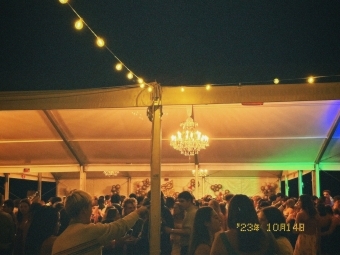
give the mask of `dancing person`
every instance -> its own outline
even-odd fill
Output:
[[[25,238],[26,238],[27,231],[29,227],[31,219],[31,204],[29,199],[21,199],[19,205],[17,215],[17,222],[16,233],[14,249],[13,254],[16,255],[23,255],[24,253]]]
[[[295,226],[296,226],[295,230],[298,234],[297,240],[295,246],[294,255],[304,255],[302,254],[316,255],[319,248],[318,245],[318,235],[320,231],[319,222],[319,216],[312,200],[309,195],[301,195],[299,199],[301,210],[297,213],[295,222]]]
[[[216,235],[211,250],[210,255],[232,255],[237,254],[268,255],[272,255],[278,253],[278,247],[275,239],[271,232],[268,232],[260,227],[259,221],[252,201],[245,195],[238,194],[231,199],[228,212],[228,226],[229,230]]]
[[[215,235],[218,231],[221,231],[221,223],[217,213],[213,208],[209,207],[202,207],[197,210],[194,221],[192,234],[191,236],[189,248],[189,255],[205,255],[210,253],[211,246]]]
[[[325,190],[323,191],[323,195],[325,198],[325,203],[326,205],[330,205],[332,207],[334,203],[334,201],[332,197],[331,198],[331,194],[330,190]]]
[[[183,255],[187,255],[188,253],[189,246],[190,236],[191,235],[194,222],[194,220],[197,209],[193,202],[194,199],[191,193],[187,191],[182,191],[184,192],[179,193],[178,198],[179,206],[186,211],[185,216],[182,223],[182,228],[180,229],[175,229],[167,227],[166,226],[164,230],[168,233],[174,235],[179,235],[180,237],[180,241],[181,249],[180,254]]]
[[[293,255],[293,248],[288,238],[289,233],[288,230],[288,226],[286,225],[285,218],[283,214],[278,208],[271,206],[270,207],[266,207],[262,209],[258,212],[258,217],[262,228],[263,228],[268,231],[268,230],[271,231],[274,236],[276,240],[278,245],[279,251],[278,255]]]
[[[227,231],[226,226],[226,218],[222,212],[221,211],[220,205],[218,201],[213,199],[209,201],[208,206],[209,206],[213,209],[214,209],[218,216],[221,223],[221,230],[225,231],[226,229]]]
[[[30,225],[28,230],[25,242],[25,254],[37,254],[48,255],[52,253],[52,247],[54,242],[57,237],[58,231],[59,231],[60,217],[59,213],[57,209],[51,206],[43,206],[40,208],[38,208],[33,217]]]
[[[1,210],[2,204],[2,195],[0,192],[0,224],[1,228],[0,235],[0,254],[5,255],[10,255],[12,254],[13,244],[15,236],[15,224],[11,215],[3,210]]]
[[[59,237],[55,240],[52,251],[52,254],[96,254],[100,255],[102,246],[109,244],[113,240],[122,237],[135,223],[139,219],[139,215],[147,211],[147,207],[141,207],[123,218],[108,224],[90,224],[90,219],[92,211],[92,198],[88,193],[81,190],[75,190],[66,198],[65,209],[71,219],[69,225]]]

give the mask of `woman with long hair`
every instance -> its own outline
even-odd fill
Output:
[[[211,249],[210,255],[228,255],[241,254],[264,255],[272,255],[278,253],[278,247],[275,239],[273,235],[260,227],[259,221],[255,209],[251,200],[245,195],[236,195],[231,199],[228,211],[228,226],[229,230],[216,236]]]
[[[219,218],[215,210],[210,207],[202,207],[197,210],[194,221],[193,230],[191,237],[189,248],[189,255],[205,255],[210,253],[211,246],[214,238],[215,233],[221,230],[221,223]]]
[[[279,255],[292,255],[293,253],[293,248],[288,238],[289,232],[288,232],[286,227],[287,227],[283,213],[277,208],[273,206],[269,206],[262,209],[258,212],[258,216],[260,223],[264,229],[271,232],[274,236],[277,242],[279,249]]]
[[[37,210],[34,215],[27,234],[25,245],[25,254],[42,254],[47,255],[52,253],[52,247],[55,240],[57,236],[59,229],[59,222],[60,218],[58,210],[56,208],[49,206],[43,206]]]
[[[304,255],[302,254],[316,255],[319,247],[317,246],[318,241],[318,235],[320,231],[319,226],[319,216],[312,200],[309,195],[301,195],[299,199],[301,210],[297,213],[294,230],[298,233],[298,237],[296,242],[294,251],[294,255]]]
[[[17,223],[15,241],[14,249],[13,254],[15,255],[19,255],[24,254],[24,245],[27,232],[30,222],[31,218],[31,214],[30,209],[31,205],[30,200],[26,198],[27,199],[24,199],[20,200],[16,217],[17,217]]]
[[[220,205],[218,201],[214,199],[213,199],[209,201],[208,206],[209,206],[213,209],[214,209],[218,216],[221,223],[221,230],[225,231],[226,229],[226,219],[222,212],[221,211]]]
[[[178,202],[177,201],[174,205],[173,211],[174,225],[175,229],[179,229],[182,228],[182,223],[185,216],[185,210],[182,208],[180,206]],[[171,234],[170,237],[172,244],[172,253],[173,255],[177,255],[180,254],[180,248],[181,250],[180,241],[180,236]]]
[[[104,224],[107,223],[114,222],[116,220],[120,219],[121,217],[118,210],[114,207],[110,208],[109,207],[106,213],[105,212],[106,216],[105,219],[100,222]]]

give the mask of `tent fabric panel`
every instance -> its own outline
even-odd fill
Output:
[[[245,194],[249,196],[259,195],[263,195],[261,191],[261,186],[268,184],[272,184],[277,183],[278,178],[269,178],[271,177],[263,178],[259,178],[249,177],[245,178],[241,177],[241,178],[230,177],[228,178],[218,178],[220,179],[212,178],[207,178],[205,181],[205,193],[211,195],[215,198],[215,191],[211,190],[210,186],[216,184],[222,184],[222,191],[229,190],[233,194]]]
[[[51,124],[48,120],[45,114],[41,111],[0,111],[0,117],[1,121],[0,130],[0,142],[13,141],[46,140],[52,140],[61,141],[60,137]]]
[[[0,110],[39,110],[43,109],[47,110],[62,109],[82,109],[105,108],[120,108],[140,106],[148,106],[152,105],[152,98],[146,88],[142,90],[137,84],[128,86],[96,89],[72,90],[44,91],[7,92],[0,92]]]
[[[281,163],[282,169],[293,168],[289,164],[309,166],[314,163],[316,155],[328,133],[331,124],[340,108],[340,95],[339,82],[331,84],[304,84],[286,85],[213,87],[209,92],[202,87],[190,87],[182,93],[178,88],[163,88],[162,145],[162,164],[193,164],[193,158],[185,157],[170,147],[170,137],[180,129],[179,124],[187,118],[193,103],[194,119],[199,123],[198,130],[210,137],[210,146],[198,154],[199,164],[238,164],[245,169],[255,169],[252,164],[257,163],[261,166],[272,162],[276,167],[264,169],[278,170]],[[62,171],[67,171],[66,165],[77,165],[71,169],[79,170],[79,164],[89,165],[150,164],[151,152],[151,123],[146,115],[146,110],[152,94],[138,88],[122,88],[120,89],[100,89],[76,91],[54,91],[19,93],[0,93],[0,118],[6,123],[0,127],[0,167],[28,165],[39,165],[43,170],[49,165],[59,165]],[[339,141],[334,139],[325,155],[331,156],[329,163],[338,163],[338,156]],[[64,142],[48,120],[45,113],[51,113],[57,125],[65,136]],[[69,144],[80,159],[78,163],[65,144]],[[240,105],[244,102],[263,102],[263,105],[255,106]],[[172,102],[168,101],[168,95],[173,95]],[[5,109],[16,109],[9,112]],[[40,109],[31,111],[26,109]]]
[[[185,87],[185,93],[182,93],[178,87],[162,87],[163,94],[162,101],[163,105],[183,105],[187,104],[191,105],[216,104],[228,104],[250,102],[282,102],[305,101],[334,100],[338,100],[340,93],[340,83],[334,82],[336,83],[298,84],[288,84],[266,85],[258,85],[220,86],[213,86],[208,92],[204,86],[190,86]]]
[[[232,194],[244,194],[252,196],[261,194],[261,185],[277,183],[278,178],[272,177],[261,178],[251,177],[241,177],[243,178],[230,177],[216,178],[208,177],[203,180],[200,179],[199,193],[202,193],[202,185],[204,185],[204,195],[209,194],[215,197],[214,191],[210,189],[210,185],[219,184],[223,185],[221,191],[223,192],[228,189]],[[131,178],[131,185],[129,188],[126,178],[118,177],[102,177],[98,180],[89,178],[86,184],[87,191],[94,195],[100,196],[101,195],[109,194],[113,184],[114,185],[118,184],[121,186],[120,191],[121,194],[128,195],[128,190],[130,187],[130,192],[136,192],[136,184],[149,177],[146,175]],[[171,180],[173,183],[173,191],[180,192],[189,188],[192,177],[188,176],[186,177],[174,177],[169,179],[169,181],[161,180],[161,184],[165,184]],[[60,195],[66,195],[75,187],[79,184],[77,178],[72,179],[63,179],[58,186],[58,191]]]
[[[0,143],[0,165],[7,166],[14,165],[24,165],[28,166],[33,165],[45,165],[76,164],[76,161],[63,142],[48,142],[38,142]]]
[[[339,163],[340,161],[340,138],[333,138],[328,145],[328,146],[321,160],[322,163]]]
[[[324,163],[340,163],[340,120],[336,121],[338,122],[334,122],[336,126],[334,127],[335,129],[332,137],[331,138],[329,143],[321,159],[321,162]],[[338,114],[338,118],[340,118],[340,107],[339,105]]]
[[[69,140],[111,139],[142,139],[146,138],[151,139],[151,135],[150,131],[151,127],[151,123],[146,116],[146,108],[125,108],[119,109],[116,108],[112,109],[91,109],[65,110],[53,111],[54,114],[58,122],[65,132]]]
[[[204,86],[186,86],[185,93],[182,93],[179,88],[175,86],[161,87],[162,93],[162,105],[169,105],[225,104],[249,102],[278,102],[301,101],[338,100],[340,93],[340,83],[301,84],[254,85],[246,86],[214,86],[211,90],[207,91]],[[43,109],[47,110],[60,109],[82,109],[105,108],[120,108],[140,106],[152,106],[152,98],[146,88],[142,90],[138,85],[131,85],[129,86],[112,88],[56,91],[36,91],[14,92],[0,92],[0,110],[38,110]]]
[[[148,164],[150,161],[150,140],[132,140],[128,141],[95,141],[73,142],[69,143],[74,147],[79,148],[78,150],[82,151],[83,154],[86,155],[85,164],[133,164],[131,163]]]
[[[340,101],[326,101],[321,102],[310,102],[276,103],[270,103],[258,106],[244,106],[239,104],[235,105],[220,105],[194,106],[195,120],[199,125],[198,129],[202,132],[206,133],[211,138],[232,138],[237,137],[241,138],[272,137],[326,137],[328,131],[334,120],[334,111],[340,108]],[[211,125],[215,126],[212,131]]]
[[[233,177],[252,178],[279,178],[283,171],[263,171],[245,170],[241,171],[237,170],[214,170],[213,168],[208,170],[208,176],[205,178],[229,178]],[[87,179],[101,179],[103,178],[115,180],[115,179],[131,177],[143,177],[151,175],[149,171],[126,170],[122,167],[117,176],[105,177],[102,171],[91,172],[91,171],[86,172]],[[166,171],[162,170],[161,172],[162,178],[194,178],[192,173],[192,169],[188,168],[190,169],[185,169],[181,171],[178,170],[174,171],[169,171],[171,170]],[[69,173],[66,172],[62,173],[58,173],[58,176],[62,179],[72,179],[79,178],[79,173]]]
[[[205,150],[201,150],[198,155],[200,162],[209,163],[286,163],[313,162],[318,152],[319,146],[323,139],[260,139],[242,140],[234,139],[236,140],[213,141],[215,140],[210,141],[210,145]],[[163,163],[168,163],[173,159],[165,155],[163,159]],[[163,151],[171,151],[171,147],[168,145],[163,147]]]

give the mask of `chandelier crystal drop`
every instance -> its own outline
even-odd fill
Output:
[[[172,135],[171,137],[170,146],[172,146],[175,150],[179,150],[180,152],[186,156],[189,156],[197,154],[201,149],[205,149],[209,145],[208,141],[208,137],[195,129],[198,125],[198,123],[194,121],[191,117],[188,117],[186,121],[181,123],[180,126],[182,127],[182,131],[178,131],[176,135]]]
[[[208,170],[206,169],[199,169],[197,174],[199,178],[200,177],[206,177],[208,173]],[[192,170],[192,174],[195,176],[196,176],[196,170],[194,170],[196,169]]]
[[[115,176],[117,176],[119,172],[120,171],[106,170],[108,171],[103,171],[104,175],[108,177]]]

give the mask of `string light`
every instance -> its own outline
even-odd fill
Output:
[[[103,47],[105,44],[104,40],[100,37],[97,37],[96,43],[98,47]]]
[[[308,77],[308,81],[307,79],[308,83],[310,83],[311,84],[315,82],[315,78],[312,76]]]
[[[119,71],[121,71],[123,66],[121,63],[119,63],[115,65],[115,69]]]
[[[75,21],[74,26],[77,30],[81,30],[84,26],[85,25],[92,33],[96,38],[96,43],[98,47],[104,47],[109,51],[114,58],[119,61],[119,63],[115,65],[115,69],[119,71],[124,67],[130,72],[127,75],[128,79],[132,79],[134,76],[138,78],[138,76],[136,75],[125,65],[123,63],[107,46],[105,46],[105,42],[104,39],[96,35],[96,34],[88,25],[84,20],[69,3],[69,0],[60,0],[58,1],[62,4],[68,4],[72,11],[76,14],[79,19]],[[244,82],[234,83],[212,84],[208,84],[205,86],[206,90],[210,90],[212,85],[218,86],[221,85],[232,85],[243,84],[241,85],[250,84],[257,84],[257,85],[261,84],[274,82],[274,84],[279,84],[281,81],[277,78],[276,78],[272,81],[260,81]],[[311,84],[315,82],[316,78],[324,78],[339,77],[340,75],[330,75],[326,76],[319,76],[315,77],[311,76],[309,77],[289,79],[282,79],[282,81],[288,81],[292,82],[298,80],[306,80],[307,78],[307,82]],[[139,78],[138,80],[138,84],[139,83],[141,88],[143,88],[149,84],[144,84],[144,81],[140,82],[139,82]],[[149,86],[147,91],[151,92],[152,88]],[[184,87],[182,87],[180,91],[184,92]]]
[[[132,80],[134,76],[138,78],[138,82],[140,83],[140,87],[144,89],[145,84],[143,79],[139,78],[125,65],[123,63],[106,45],[105,47],[105,42],[103,38],[99,37],[88,25],[84,20],[77,12],[68,2],[68,0],[59,0],[60,4],[64,4],[68,3],[68,5],[71,9],[77,16],[79,19],[75,21],[74,26],[77,30],[79,30],[86,26],[96,38],[96,45],[99,47],[104,47],[120,62],[115,65],[115,69],[119,71],[122,70],[123,66],[130,72],[127,74],[127,78]]]
[[[74,25],[77,30],[81,30],[83,27],[83,23],[82,19],[78,19],[75,23]]]

